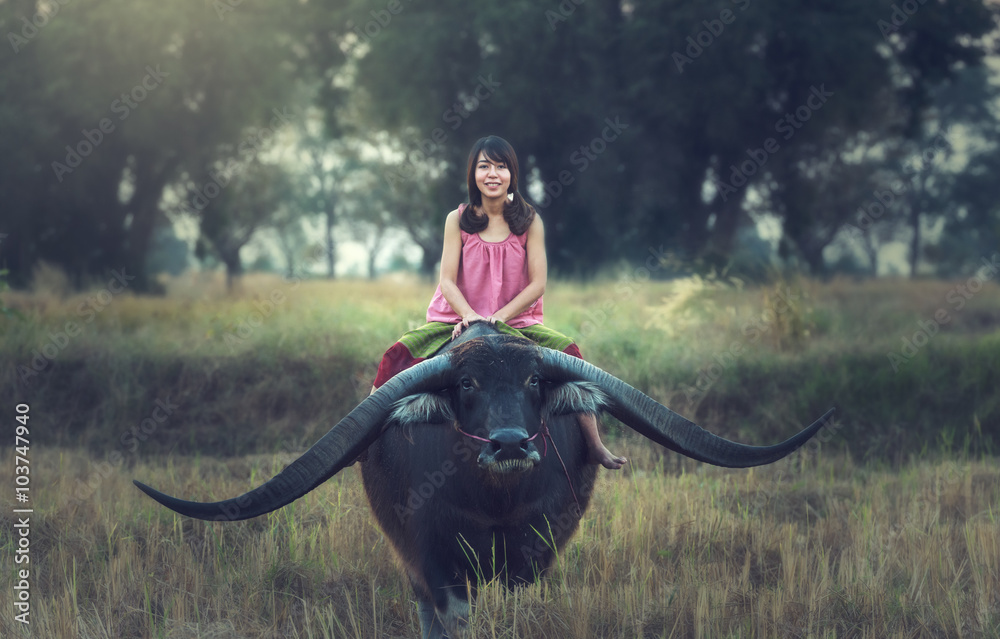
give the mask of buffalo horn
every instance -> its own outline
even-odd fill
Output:
[[[786,456],[800,447],[828,422],[835,409],[830,410],[810,426],[782,443],[771,446],[751,446],[730,441],[712,434],[660,404],[643,393],[608,373],[578,358],[554,350],[542,348],[542,376],[549,381],[588,381],[596,384],[612,399],[612,405],[605,409],[623,423],[651,440],[688,457],[717,466],[739,468],[769,464]]]
[[[135,485],[148,495],[165,506],[183,515],[206,520],[240,520],[255,517],[282,507],[311,491],[351,463],[378,438],[395,401],[407,395],[439,389],[450,384],[452,367],[450,354],[445,354],[420,363],[396,375],[354,409],[309,449],[265,484],[237,498],[209,503],[188,501],[169,496],[135,480]]]

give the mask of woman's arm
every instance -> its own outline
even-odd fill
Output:
[[[462,251],[462,244],[459,223],[459,213],[457,209],[448,214],[446,220],[439,281],[442,295],[456,313],[462,317],[462,321],[456,326],[455,335],[459,334],[463,327],[467,327],[472,320],[486,320],[474,311],[469,304],[457,285],[457,280]]]
[[[506,322],[522,313],[538,300],[544,294],[547,278],[547,260],[544,242],[544,230],[541,218],[536,214],[527,232],[526,250],[527,254],[529,282],[523,290],[512,300],[493,315],[492,319]]]

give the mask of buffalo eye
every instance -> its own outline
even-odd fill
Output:
[[[463,378],[460,383],[461,389],[467,391],[472,390],[474,386],[472,380],[468,378]]]
[[[540,378],[537,374],[533,374],[529,379],[529,385],[534,388],[534,387],[538,387],[538,386],[540,382]]]

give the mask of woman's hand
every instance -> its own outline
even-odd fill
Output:
[[[462,332],[462,331],[472,323],[476,321],[485,321],[493,324],[496,320],[492,317],[486,318],[474,312],[471,312],[462,319],[455,327],[453,331],[452,339],[457,338]]]

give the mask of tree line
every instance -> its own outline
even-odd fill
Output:
[[[749,0],[571,0],[474,5],[453,0],[322,0],[288,6],[276,1],[158,3],[145,0],[50,3],[10,0],[0,5],[1,50],[0,99],[0,265],[21,286],[42,261],[61,266],[80,286],[115,269],[136,275],[135,289],[149,290],[150,256],[161,235],[183,220],[197,228],[196,257],[238,276],[244,268],[241,252],[254,237],[270,234],[290,273],[320,258],[332,276],[339,242],[349,232],[364,239],[374,256],[389,229],[403,229],[422,252],[419,269],[430,274],[439,256],[444,214],[464,199],[466,153],[475,139],[489,133],[508,138],[520,155],[522,189],[546,221],[550,264],[556,273],[584,275],[613,264],[669,253],[685,263],[722,266],[743,260],[755,228],[769,225],[778,259],[818,275],[839,271],[877,273],[887,243],[905,245],[908,273],[968,273],[1000,240],[996,97],[988,63],[996,45],[997,8],[983,0],[809,3]]]

